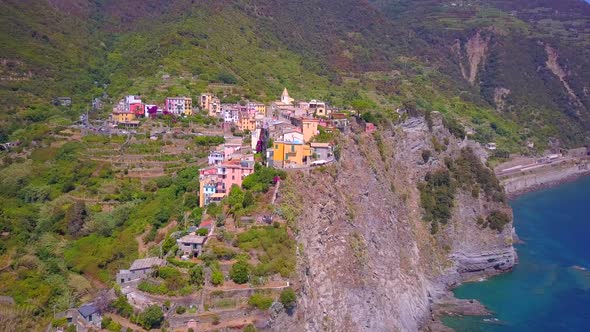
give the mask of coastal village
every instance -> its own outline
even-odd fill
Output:
[[[162,141],[171,135],[181,138],[175,140],[176,146],[182,146],[187,139],[207,142],[198,151],[198,188],[194,188],[198,201],[198,214],[187,212],[183,221],[173,221],[171,231],[157,235],[160,240],[158,256],[143,252],[129,267],[120,269],[113,280],[114,288],[77,308],[55,314],[54,331],[89,331],[103,329],[120,330],[161,327],[176,331],[202,331],[264,327],[264,323],[282,310],[291,310],[295,299],[288,277],[295,265],[292,257],[268,257],[268,250],[296,250],[286,224],[288,218],[274,205],[279,193],[280,182],[287,172],[297,172],[327,165],[336,161],[338,154],[335,138],[341,133],[348,133],[356,112],[352,110],[339,110],[322,101],[295,101],[285,88],[278,100],[267,104],[255,102],[221,103],[220,98],[212,93],[202,93],[195,102],[189,97],[169,97],[160,105],[143,103],[141,96],[128,95],[117,102],[107,120],[93,124],[83,115],[77,128],[89,135],[121,135],[131,142],[138,140],[134,136],[145,127],[148,143]],[[190,119],[196,116],[206,118],[208,124],[198,130],[184,131],[179,127],[166,128],[163,124]],[[165,171],[129,169],[126,175],[144,180],[164,175]],[[156,323],[148,326],[138,317],[149,310],[161,311],[162,315]],[[279,242],[262,246],[255,244],[256,236],[267,237],[259,240]],[[372,123],[362,123],[368,133],[376,130]],[[138,169],[149,167],[150,161],[139,161]],[[250,193],[259,193],[254,203]]]
[[[221,94],[201,93],[196,100],[183,96],[166,98],[161,105],[144,103],[141,96],[129,95],[116,102],[107,119],[90,121],[87,115],[81,116],[79,123],[59,134],[66,140],[103,137],[120,142],[115,150],[96,148],[87,151],[89,160],[110,165],[127,179],[135,179],[144,184],[154,181],[158,188],[166,188],[167,176],[184,176],[193,186],[185,189],[193,195],[178,217],[156,214],[157,223],[150,225],[135,239],[140,247],[138,257],[112,275],[108,287],[80,306],[56,313],[49,329],[53,331],[132,331],[155,329],[178,331],[255,331],[263,328],[282,311],[292,312],[296,303],[295,286],[290,278],[294,272],[297,247],[289,223],[293,221],[293,212],[275,202],[281,198],[280,183],[290,173],[322,170],[339,160],[338,136],[353,133],[375,134],[376,125],[365,120],[357,110],[339,109],[319,100],[300,101],[292,99],[286,87],[276,101],[266,103],[244,100],[234,103],[221,103]],[[582,165],[577,162],[589,156],[586,147],[569,151],[551,150],[543,158],[519,158],[496,166],[496,174],[510,186],[520,186],[510,182],[514,175],[544,171],[551,168],[562,167],[572,174],[588,171],[587,164]],[[118,204],[115,200],[106,198],[97,204],[108,211]],[[499,146],[490,141],[483,146],[492,154]],[[198,169],[195,173],[182,174],[187,167]],[[400,119],[408,111],[396,109]],[[125,154],[120,151],[123,145],[132,152]],[[65,97],[57,100],[66,104],[72,101]],[[19,142],[15,142],[4,149],[16,148]],[[464,134],[471,135],[467,127]]]
[[[181,174],[184,167],[195,166],[199,171],[188,176],[197,186],[187,190],[195,193],[191,209],[184,209],[182,218],[155,215],[160,224],[147,229],[136,238],[139,245],[139,257],[126,266],[122,266],[109,282],[115,287],[103,291],[80,306],[56,314],[50,328],[54,331],[130,331],[159,328],[176,331],[254,331],[263,327],[282,311],[292,312],[297,299],[290,278],[294,271],[296,246],[289,223],[293,216],[276,204],[281,182],[289,172],[310,171],[328,166],[339,159],[338,136],[360,131],[372,135],[376,130],[375,124],[365,121],[355,109],[341,110],[319,100],[300,101],[293,99],[286,88],[275,102],[267,103],[243,100],[236,103],[222,103],[220,96],[212,93],[201,93],[195,101],[190,97],[167,97],[161,105],[144,103],[141,96],[128,95],[115,104],[107,119],[90,121],[85,114],[71,130],[92,137],[121,137],[120,144],[138,152],[131,155],[119,155],[99,149],[87,151],[91,160],[117,166],[126,178],[144,181],[163,179],[170,174]],[[570,167],[567,172],[585,172],[575,161],[588,155],[586,147],[561,153],[554,151],[542,158],[522,158],[498,165],[495,172],[510,185],[511,175],[534,170],[541,171],[551,167]],[[485,148],[492,154],[497,148],[496,143],[486,143]],[[105,201],[102,208],[112,209],[111,202]],[[398,108],[397,113],[401,117],[407,112]],[[60,98],[59,103],[68,102],[68,98]]]

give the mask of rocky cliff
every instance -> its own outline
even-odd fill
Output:
[[[298,307],[294,315],[280,317],[272,323],[272,330],[303,331],[414,331],[427,328],[433,317],[433,306],[448,294],[449,288],[468,278],[496,273],[510,269],[515,263],[516,255],[512,245],[512,230],[511,223],[500,232],[481,227],[476,221],[479,216],[485,217],[494,207],[509,211],[504,203],[496,203],[481,195],[477,199],[470,193],[457,191],[451,220],[433,236],[428,222],[423,221],[418,185],[428,172],[445,168],[445,158],[457,158],[467,143],[453,137],[443,125],[440,116],[433,115],[431,130],[424,118],[413,118],[375,134],[359,133],[340,138],[341,160],[338,164],[304,173],[291,173],[278,201],[296,207],[300,213],[296,223],[300,274]],[[422,156],[422,150],[434,151],[426,163]],[[486,153],[474,146],[476,154],[484,158]]]

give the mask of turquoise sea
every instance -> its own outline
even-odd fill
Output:
[[[458,298],[477,299],[495,313],[490,317],[446,318],[442,320],[457,331],[590,331],[590,176],[577,181],[561,185],[553,188],[524,195],[510,202],[514,211],[516,232],[524,243],[517,245],[519,264],[512,272],[485,281],[466,284],[453,291]]]

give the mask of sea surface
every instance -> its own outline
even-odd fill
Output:
[[[458,331],[590,331],[590,176],[579,180],[552,188],[524,195],[510,202],[514,212],[514,223],[518,236],[525,242],[516,246],[519,257],[519,263],[512,272],[495,277],[489,280],[465,284],[454,291],[457,298],[477,299],[493,311],[494,315],[490,317],[444,318],[442,322]]]

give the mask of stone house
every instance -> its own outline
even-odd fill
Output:
[[[152,257],[148,258],[140,259],[134,261],[131,266],[128,270],[121,270],[117,273],[116,278],[117,283],[122,284],[135,281],[140,280],[150,275],[154,267],[157,267],[165,265],[165,261],[157,257]]]

